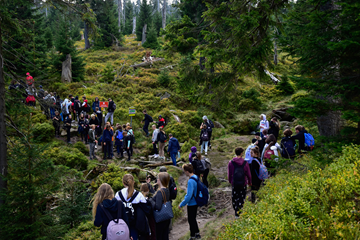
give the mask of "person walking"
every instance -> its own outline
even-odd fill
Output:
[[[82,106],[81,110],[82,108],[82,112],[88,113],[89,111],[90,113],[90,108],[88,104],[88,101],[84,95],[82,98],[83,101]]]
[[[116,220],[120,218],[126,223],[127,227],[129,226],[129,220],[127,214],[125,214],[125,208],[123,202],[118,200],[114,196],[114,192],[110,185],[104,182],[99,188],[94,198],[92,213],[95,227],[101,227],[102,240],[107,239],[107,228],[109,224],[114,218]],[[129,240],[130,238],[130,231],[125,227],[128,232],[125,234],[129,234]],[[108,215],[110,215],[112,219],[109,219]],[[120,212],[120,216],[119,215]]]
[[[98,142],[96,138],[95,127],[95,126],[93,123],[91,126],[90,124],[90,129],[88,135],[89,133],[89,144],[90,152],[89,150],[90,154],[90,160],[95,159],[97,159],[95,155],[95,147]]]
[[[208,134],[209,138],[208,142],[208,146],[211,150],[211,143],[212,129],[215,127],[213,123],[207,116],[203,116],[203,122],[200,127],[200,129],[203,129],[205,124],[206,126],[206,127]]]
[[[276,117],[273,117],[269,123],[269,127],[268,134],[273,134],[278,141],[279,132],[281,127],[281,125],[279,121]]]
[[[94,114],[96,112],[96,108],[99,108],[100,110],[100,102],[98,97],[96,97],[92,105],[92,109]]]
[[[144,123],[143,129],[146,135],[147,138],[149,135],[149,133],[148,128],[150,123],[153,122],[153,118],[149,115],[147,114],[147,110],[143,110],[144,118],[142,122],[140,123]]]
[[[158,128],[163,127],[164,128],[166,124],[165,125],[165,121],[164,118],[160,115],[159,114],[157,125],[158,123]]]
[[[265,130],[269,130],[269,123],[266,118],[266,115],[265,114],[261,114],[260,117],[260,134],[261,138],[264,138],[264,135],[263,131]]]
[[[52,120],[53,120],[53,125],[55,129],[55,137],[57,137],[58,138],[60,134],[60,127],[61,121],[61,117],[58,111],[55,111],[55,115]]]
[[[34,82],[34,80],[32,76],[31,76],[29,72],[27,72],[26,74],[27,78],[26,76],[26,82],[28,86],[32,86]]]
[[[178,154],[179,151],[180,153],[180,146],[179,142],[176,138],[175,139],[171,133],[170,132],[169,136],[168,154],[169,154],[172,160],[174,166],[176,166],[177,165],[176,158]]]
[[[187,209],[188,221],[190,229],[190,238],[189,240],[201,239],[200,233],[196,219],[198,206],[195,198],[197,193],[197,181],[199,178],[193,172],[193,166],[190,164],[185,164],[184,163],[183,168],[185,175],[190,178],[189,179],[187,185],[187,192],[183,201],[179,204],[179,209],[187,205]]]
[[[152,137],[152,141],[154,153],[154,158],[158,158],[159,156],[159,154],[157,153],[159,153],[157,148],[158,140],[157,141],[158,134],[160,131],[160,130],[156,128],[156,125],[152,125],[153,132]]]
[[[67,133],[67,143],[70,144],[71,144],[70,137],[70,133],[72,121],[72,117],[70,113],[70,116],[69,114],[66,120],[65,125]]]
[[[85,129],[85,118],[83,113],[82,112],[79,116],[78,125],[78,133],[79,133],[81,137],[81,141],[83,142],[84,141]]]
[[[306,145],[305,147],[305,133],[308,133],[304,126],[300,125],[298,125],[295,127],[296,135],[292,136],[291,139],[296,140],[298,140],[299,143],[298,148],[298,153],[302,154],[302,151],[309,151],[309,149]]]
[[[111,128],[110,124],[107,124],[105,129],[103,133],[102,140],[105,148],[104,151],[104,160],[107,159],[111,159],[111,144],[113,133],[112,129]],[[107,158],[106,157],[107,155]]]
[[[117,129],[115,133],[115,144],[117,151],[117,155],[118,153],[117,157],[119,158],[123,158],[123,140],[124,136],[123,135],[122,126],[119,124],[117,124]]]
[[[201,151],[199,152],[203,153],[204,150],[205,152],[205,156],[207,155],[209,139],[210,139],[209,136],[209,127],[205,124],[203,124],[202,127],[200,135],[201,145]]]
[[[111,126],[112,124],[113,126],[113,118],[114,112],[116,108],[116,105],[110,97],[108,100],[109,101],[108,108],[108,112],[105,118],[105,122],[107,122],[110,117]]]
[[[232,187],[232,204],[235,211],[235,218],[238,219],[239,217],[239,213],[243,206],[246,197],[246,193],[247,185],[251,186],[252,182],[251,173],[250,168],[248,162],[243,159],[242,157],[244,149],[240,148],[236,148],[235,151],[236,157],[229,161],[228,166],[228,180]]]
[[[157,177],[157,180],[158,190],[155,194],[150,200],[152,207],[154,211],[160,211],[162,208],[164,203],[166,203],[171,200],[170,199],[170,193],[168,188],[170,180],[170,175],[166,172],[160,172]],[[168,240],[169,238],[169,231],[170,223],[171,219],[169,219],[156,223],[156,239],[159,240]]]
[[[259,148],[256,146],[250,150],[250,152],[252,159],[250,166],[251,174],[251,178],[252,183],[251,188],[251,202],[254,203],[255,203],[256,199],[256,193],[259,189],[262,182],[262,180],[260,180],[258,176],[260,172],[260,164],[261,160],[260,159],[260,155]]]
[[[133,148],[132,150],[132,135],[127,132],[128,131],[123,131],[123,146],[126,150],[128,156],[128,160],[126,161],[130,161],[131,160],[132,152]]]
[[[159,143],[159,156],[161,160],[162,158],[165,162],[165,154],[164,150],[166,141],[167,141],[167,137],[165,131],[164,132],[163,127],[160,127],[159,130],[158,137],[157,135],[157,140]]]

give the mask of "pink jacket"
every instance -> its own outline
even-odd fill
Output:
[[[228,180],[233,186],[233,178],[234,170],[235,170],[234,166],[232,162],[233,161],[237,164],[240,165],[242,165],[243,164],[245,160],[242,158],[233,158],[233,160],[232,161],[230,160],[228,164]],[[245,186],[249,184],[249,185],[252,184],[252,181],[250,168],[248,163],[247,162],[244,168],[245,176]]]

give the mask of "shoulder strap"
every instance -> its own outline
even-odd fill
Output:
[[[129,201],[130,203],[136,198],[139,193],[137,190],[130,199]]]
[[[231,161],[234,167],[237,167],[238,165],[239,164],[235,163],[232,159]]]
[[[118,194],[122,201],[126,203],[127,203],[124,197],[121,192],[122,191],[118,191]]]
[[[122,219],[122,210],[121,212],[123,203],[122,201],[118,201],[118,209],[117,218],[115,222],[118,223],[119,219]]]
[[[247,162],[247,161],[244,160],[244,164],[243,162],[242,167],[246,167],[245,166]]]
[[[105,214],[108,218],[110,221],[114,219],[113,218],[107,210],[103,207],[102,203],[100,203],[100,206],[103,210]]]

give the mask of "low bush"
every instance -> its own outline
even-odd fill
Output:
[[[34,135],[34,140],[40,142],[49,142],[54,136],[54,128],[52,124],[45,122],[47,123],[37,123],[33,126],[32,131],[33,137]]]
[[[79,141],[77,142],[72,146],[77,149],[81,152],[87,156],[88,154],[89,156],[89,150],[83,142]]]
[[[79,150],[77,148],[65,147],[54,147],[44,152],[44,155],[48,157],[53,160],[54,163],[58,165],[62,165],[80,170],[83,170],[87,169],[88,164],[88,160],[86,156]]]

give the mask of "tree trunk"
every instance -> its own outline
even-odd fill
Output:
[[[160,13],[160,0],[156,0],[157,7],[156,5],[156,11]]]
[[[89,36],[88,35],[88,25],[85,20],[84,25],[84,32],[85,46],[85,50],[90,48]]]
[[[6,136],[5,115],[6,111],[5,106],[5,85],[4,74],[3,70],[4,60],[2,54],[2,22],[0,17],[0,175],[1,173],[0,182],[0,190],[1,190],[7,187],[7,183],[3,179],[7,174],[7,141]],[[0,205],[3,204],[3,198],[2,200],[0,196]]]
[[[147,24],[145,24],[143,28],[142,35],[142,46],[144,44],[146,40],[146,36]]]
[[[163,0],[163,7],[162,11],[163,9],[162,20],[162,28],[165,29],[166,25],[166,10],[167,4],[166,0]]]
[[[133,27],[132,34],[135,34],[136,30],[136,16],[134,16],[133,19]]]
[[[274,63],[276,66],[278,62],[277,47],[276,38],[274,41]]]
[[[125,27],[126,16],[125,12],[126,4],[125,0],[123,0],[123,22]]]
[[[121,32],[121,27],[122,11],[122,0],[118,0],[118,24],[119,32]]]
[[[71,56],[69,53],[66,57],[66,59],[62,64],[62,73],[61,78],[62,82],[68,83],[72,82],[72,61]]]
[[[321,136],[330,137],[339,136],[344,123],[344,122],[341,118],[341,112],[339,111],[329,111],[326,115],[320,116],[317,117],[317,123],[319,132]]]

